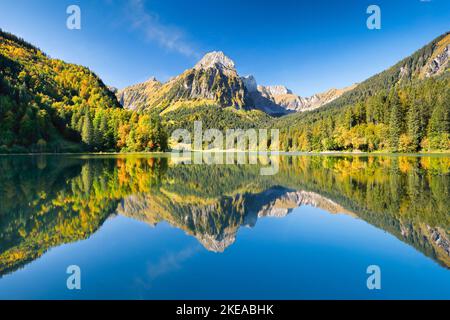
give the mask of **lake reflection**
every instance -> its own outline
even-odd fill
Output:
[[[168,156],[137,156],[82,156],[0,157],[0,298],[128,298],[132,299],[261,298],[275,299],[332,298],[450,298],[450,196],[450,157],[357,156],[279,156],[279,173],[272,176],[261,176],[259,165],[198,165],[176,162]],[[73,292],[66,289],[66,267],[73,264],[82,268],[82,291]],[[373,264],[382,268],[382,291],[368,291],[366,267]]]

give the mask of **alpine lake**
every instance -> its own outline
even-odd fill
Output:
[[[195,164],[175,159],[169,154],[138,154],[134,155],[76,155],[0,156],[0,299],[450,299],[450,155],[326,155],[280,154],[274,160],[278,171],[271,175],[261,175],[262,162],[242,164]],[[75,289],[69,285],[76,271]],[[376,285],[372,287],[376,271]]]

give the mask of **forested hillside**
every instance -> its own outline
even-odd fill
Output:
[[[370,78],[328,105],[315,111],[291,115],[274,121],[274,126],[281,129],[282,150],[316,151],[331,150],[346,150],[408,152],[450,150],[450,75],[448,62],[450,43],[450,34],[447,33],[389,69]]]
[[[166,149],[166,135],[158,118],[145,115],[136,115],[122,108],[113,94],[94,73],[87,68],[50,58],[39,49],[13,35],[0,30],[0,152],[66,152],[89,151],[116,151],[123,150],[138,151],[145,150],[150,151]]]
[[[108,151],[159,151],[168,149],[168,135],[176,128],[192,129],[193,121],[203,120],[203,128],[229,129],[266,128],[280,128],[280,150],[285,151],[381,151],[399,152],[450,151],[450,73],[449,68],[450,34],[446,33],[389,69],[370,78],[327,105],[316,110],[274,118],[259,110],[247,110],[241,102],[247,95],[232,61],[219,52],[206,55],[190,72],[197,76],[191,77],[180,76],[163,85],[154,80],[118,95],[130,106],[124,110],[115,96],[96,75],[87,68],[50,58],[39,49],[21,39],[0,30],[0,153]],[[239,83],[224,83],[205,76],[211,73],[220,78],[235,79]],[[153,93],[155,87],[160,88],[157,95]]]
[[[193,130],[193,125],[195,121],[202,121],[202,125],[203,129],[221,129],[219,130],[234,129],[265,128],[269,126],[272,118],[264,112],[257,110],[251,110],[247,111],[241,110],[237,110],[231,107],[227,108],[222,107],[212,101],[198,101],[194,102],[183,102],[177,103],[173,110],[170,110],[162,115],[169,131],[179,128],[184,128],[189,130]]]

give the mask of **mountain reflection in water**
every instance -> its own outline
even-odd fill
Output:
[[[446,268],[450,268],[450,215],[448,203],[450,192],[450,157],[361,156],[279,156],[279,173],[273,176],[261,176],[259,165],[200,165],[175,163],[167,156],[80,156],[0,157],[0,276],[13,272],[46,253],[50,248],[88,238],[98,230],[110,215],[121,215],[153,225],[165,221],[193,236],[209,251],[223,252],[236,241],[236,234],[241,226],[253,227],[259,219],[266,217],[283,218],[296,208],[306,205],[320,208],[332,214],[346,214],[360,219],[395,236]]]

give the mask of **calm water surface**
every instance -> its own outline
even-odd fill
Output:
[[[167,156],[0,156],[0,299],[7,299],[239,299],[276,299],[351,298],[376,299],[425,298],[450,299],[450,157],[356,156],[281,156],[275,160],[280,169],[274,176],[261,176],[259,165],[198,165],[181,163]],[[69,291],[66,286],[68,265],[78,265],[81,269],[81,291]],[[381,269],[381,290],[367,290],[368,265],[378,265]]]

